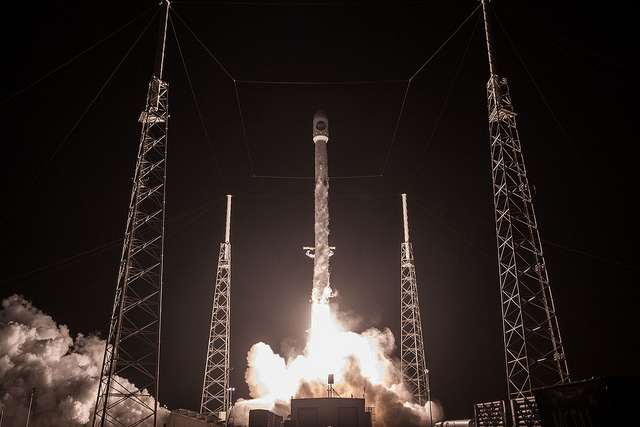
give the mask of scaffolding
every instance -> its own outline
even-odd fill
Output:
[[[413,397],[414,404],[424,405],[431,400],[429,381],[429,374],[426,364],[416,277],[412,247],[409,239],[406,194],[402,194],[404,229],[405,240],[401,245],[401,370],[404,384]]]
[[[508,395],[511,400],[533,397],[532,390],[539,387],[568,382],[570,379],[550,286],[519,138],[516,125],[516,115],[511,100],[507,79],[495,74],[491,39],[488,28],[486,0],[482,0],[490,74],[487,91],[493,189],[498,257]]]
[[[230,295],[231,261],[230,226],[231,212],[231,195],[227,195],[227,208],[225,240],[220,246],[212,308],[212,312],[207,357],[204,376],[200,414],[214,415],[224,420],[228,414],[231,402],[230,401],[229,373],[230,367],[229,357],[230,331]]]
[[[112,426],[156,425],[158,408],[160,340],[162,298],[165,206],[166,159],[168,120],[168,84],[162,80],[162,69],[169,5],[167,0],[163,5],[165,9],[164,24],[160,33],[159,53],[154,76],[149,83],[146,106],[139,118],[142,128],[116,290],[93,416],[93,425]]]

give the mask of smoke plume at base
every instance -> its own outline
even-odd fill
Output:
[[[303,354],[285,360],[264,343],[254,344],[247,354],[248,366],[244,376],[253,399],[239,401],[232,413],[236,424],[247,425],[249,409],[268,409],[285,418],[290,413],[289,398],[310,398],[327,397],[327,374],[335,374],[334,389],[338,396],[347,397],[365,398],[366,405],[375,407],[375,427],[429,427],[444,418],[441,405],[435,402],[428,402],[423,406],[412,403],[412,397],[402,383],[399,362],[390,356],[395,347],[395,339],[389,328],[382,331],[372,327],[359,334],[345,331],[338,325],[330,311],[328,304],[313,304],[310,334]]]
[[[30,427],[82,426],[90,422],[97,395],[98,379],[101,371],[105,342],[96,336],[79,334],[73,340],[67,326],[57,324],[51,317],[35,307],[22,296],[14,295],[3,300],[0,311],[0,408],[3,414],[3,426],[24,425],[31,404],[29,423]],[[136,409],[123,406],[117,418],[122,420]],[[164,422],[168,416],[168,410],[159,410],[158,417]],[[118,381],[134,387],[125,379],[119,377]]]

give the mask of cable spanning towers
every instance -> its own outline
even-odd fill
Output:
[[[163,63],[169,7],[169,0],[164,3],[164,24],[161,28],[157,61],[154,75],[150,81],[145,109],[139,117],[142,127],[137,161],[114,302],[93,417],[93,425],[125,426],[156,425],[159,369],[163,271],[164,225],[165,215],[165,167],[168,120],[168,84],[162,80]]]
[[[406,194],[402,194],[404,229],[404,241],[401,246],[401,369],[405,386],[412,395],[415,403],[422,405],[431,400],[429,382],[424,349],[417,285],[412,246],[409,240],[408,219],[406,201]]]
[[[516,126],[515,113],[512,105],[507,79],[499,77],[495,72],[491,41],[488,27],[486,0],[482,0],[489,62],[490,76],[487,86],[488,112],[491,149],[493,187],[503,326],[508,392],[509,398],[513,400],[532,397],[532,388],[568,382],[569,375],[545,263],[521,147]]]
[[[223,420],[227,418],[229,408],[231,403],[229,397],[229,375],[230,313],[231,246],[230,241],[231,195],[227,195],[227,209],[225,239],[220,246],[214,294],[207,356],[202,393],[200,413],[214,415]]]

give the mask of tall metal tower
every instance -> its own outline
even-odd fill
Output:
[[[230,327],[230,289],[231,267],[230,225],[231,213],[231,195],[227,195],[227,208],[225,241],[220,246],[213,302],[207,358],[205,369],[200,412],[204,414],[213,415],[226,420],[230,404],[229,393],[229,373],[230,365],[229,361]]]
[[[405,386],[412,395],[415,403],[422,405],[431,400],[428,373],[426,364],[416,277],[412,247],[409,240],[408,219],[406,201],[406,194],[402,194],[404,229],[405,240],[401,245],[401,369]]]
[[[163,269],[164,226],[165,216],[165,167],[168,120],[168,84],[162,80],[164,53],[169,7],[169,0],[164,1],[164,21],[160,31],[155,72],[149,84],[146,106],[139,118],[142,125],[138,154],[114,302],[94,411],[93,425],[124,426],[151,425],[155,426],[157,421]]]
[[[508,391],[509,399],[532,397],[532,389],[566,382],[570,379],[550,286],[520,143],[516,126],[515,115],[506,78],[501,78],[494,72],[494,61],[488,24],[486,0],[482,0],[489,63],[490,77],[487,84],[488,112],[492,162],[492,172],[504,340]]]

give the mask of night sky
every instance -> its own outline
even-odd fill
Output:
[[[309,321],[313,263],[301,249],[313,244],[313,115],[320,107],[329,115],[330,244],[338,249],[331,259],[331,285],[340,295],[333,300],[357,332],[370,327],[391,329],[399,342],[400,310],[400,244],[403,240],[400,193],[408,193],[409,225],[416,263],[426,353],[433,397],[442,403],[447,419],[472,417],[472,404],[506,398],[485,85],[489,75],[481,13],[478,1],[332,2],[174,2],[164,78],[170,85],[167,172],[165,264],[160,403],[172,408],[199,410],[219,243],[224,239],[225,194],[233,194],[231,378],[237,397],[249,398],[244,379],[247,350],[261,340],[280,352],[303,348]],[[147,85],[153,71],[159,20],[157,1],[12,2],[4,12],[0,32],[1,59],[0,118],[2,196],[0,201],[1,299],[17,292],[76,333],[108,332],[140,131],[137,119],[145,104]],[[571,377],[575,380],[606,375],[638,375],[639,228],[638,69],[632,65],[637,11],[627,2],[495,2],[493,23],[498,75],[508,77],[549,275]]]

